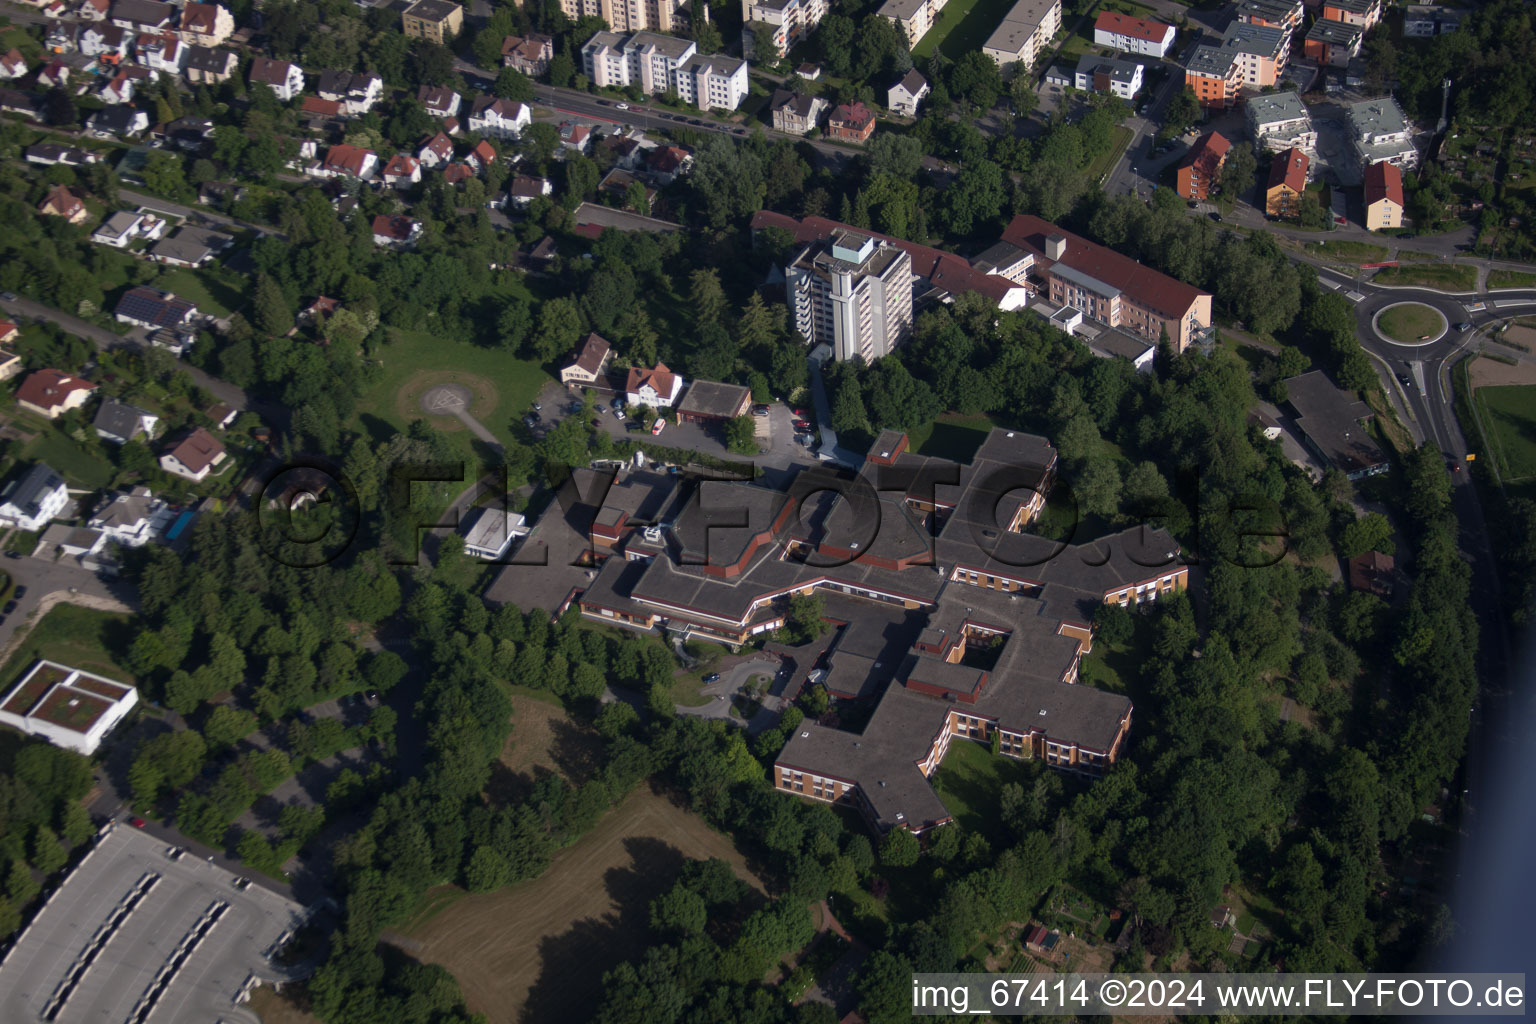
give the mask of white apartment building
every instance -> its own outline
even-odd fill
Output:
[[[40,736],[55,745],[89,756],[95,752],[106,735],[138,702],[134,686],[43,659],[36,663],[0,704],[0,722],[13,727],[26,734]]]
[[[1283,92],[1264,95],[1252,95],[1246,101],[1246,120],[1249,136],[1253,141],[1256,152],[1281,152],[1291,148],[1300,149],[1310,157],[1315,155],[1318,136],[1307,109],[1296,92]]]
[[[647,94],[660,94],[674,90],[679,97],[702,110],[719,109],[735,110],[748,93],[747,66],[745,61],[720,55],[697,55],[694,41],[648,32],[637,32],[627,36],[603,30],[595,34],[582,49],[584,71],[598,87],[637,87]]]
[[[838,229],[825,241],[815,241],[803,248],[786,269],[786,290],[792,324],[813,345],[828,344],[839,362],[861,357],[868,362],[888,354],[910,335],[912,324],[913,274],[910,256],[898,246],[861,233]]]
[[[1101,11],[1096,18],[1094,29],[1094,41],[1097,45],[1146,56],[1165,58],[1173,43],[1176,32],[1174,26],[1166,23],[1137,18],[1116,11]]]
[[[1411,138],[1411,129],[1395,100],[1388,97],[1346,104],[1346,112],[1354,148],[1362,168],[1384,161],[1402,169],[1411,169],[1417,165],[1418,155]]]
[[[1005,69],[1011,64],[1019,64],[1022,69],[1027,69],[1034,64],[1043,49],[1061,28],[1061,0],[1019,0],[983,45],[983,51]]]
[[[587,16],[600,16],[613,32],[635,32],[647,30],[655,32],[669,32],[682,27],[678,14],[681,5],[678,0],[559,0],[562,11],[574,21]]]
[[[891,22],[903,32],[909,49],[913,48],[934,25],[947,0],[885,0],[877,13]]]
[[[743,54],[754,59],[762,59],[761,55],[751,52],[756,40],[751,26],[756,22],[775,26],[774,38],[777,48],[776,58],[783,58],[790,48],[809,35],[826,14],[829,6],[826,0],[742,0],[743,32]]]

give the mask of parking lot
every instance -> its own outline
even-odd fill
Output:
[[[260,886],[236,887],[237,876],[186,853],[173,860],[164,842],[125,823],[108,826],[94,848],[62,883],[0,964],[0,1019],[10,1022],[43,1020],[50,1011],[58,1024],[81,1022],[211,1022],[229,1014],[250,978],[286,980],[289,973],[270,964],[264,956],[304,922],[304,908]]]

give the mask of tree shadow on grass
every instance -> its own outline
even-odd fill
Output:
[[[575,922],[565,931],[541,940],[539,947],[541,968],[518,1017],[523,1024],[564,1024],[569,1021],[591,1019],[602,997],[602,975],[620,963],[642,955],[649,942],[649,903],[673,885],[688,858],[672,844],[653,837],[629,837],[622,841],[629,862],[606,870],[603,884],[616,909],[599,917],[589,917]]]

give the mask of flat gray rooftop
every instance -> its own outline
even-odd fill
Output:
[[[64,880],[0,964],[0,1019],[10,1024],[44,1021],[47,1008],[67,989],[68,994],[52,1019],[58,1024],[89,1022],[213,1022],[232,1012],[235,998],[253,973],[265,980],[285,980],[287,973],[266,961],[265,954],[304,920],[304,908],[254,883],[242,891],[233,885],[238,876],[187,853],[172,861],[166,843],[125,824],[111,826],[88,855]],[[185,957],[167,980],[162,974],[180,955]],[[144,1014],[146,998],[158,987],[159,996]],[[97,951],[82,971],[82,963],[92,949]]]

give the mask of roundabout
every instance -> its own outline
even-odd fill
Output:
[[[1381,307],[1372,315],[1372,329],[1384,339],[1396,345],[1416,347],[1432,345],[1446,336],[1450,329],[1450,323],[1445,313],[1430,305],[1415,301],[1396,301]]]

